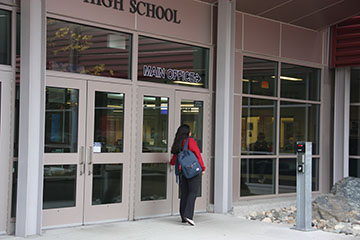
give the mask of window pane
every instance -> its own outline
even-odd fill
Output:
[[[148,163],[142,164],[142,168],[141,191],[141,201],[158,200],[166,199],[167,181],[167,163]]]
[[[46,92],[46,109],[45,132],[45,153],[50,153],[77,152],[78,138],[78,105],[79,91],[76,89],[69,89],[61,88],[47,87]]]
[[[199,87],[208,88],[209,68],[209,49],[200,47],[194,46],[168,41],[141,36],[139,36],[138,69],[138,79],[141,81],[146,81],[171,84],[176,84]]]
[[[360,159],[354,159],[350,158],[349,161],[349,176],[353,177],[357,177],[360,178]]]
[[[319,158],[313,158],[312,161],[312,191],[319,191]]]
[[[43,202],[43,209],[45,209],[71,207],[75,206],[76,200],[76,181],[77,165],[48,165],[44,167],[44,179]]]
[[[167,152],[168,140],[168,98],[164,97],[160,97],[144,96],[143,115],[143,152]]]
[[[124,117],[124,94],[120,93],[99,92],[95,91],[95,115],[94,138],[94,152],[123,152],[123,139]]]
[[[243,93],[252,94],[272,96],[277,96],[277,91],[278,67],[278,63],[276,62],[265,60],[249,57],[244,57],[243,62],[244,60],[243,67]]]
[[[92,205],[108,204],[115,203],[122,203],[122,192],[123,170],[123,164],[94,164],[93,167],[93,178],[92,201]]]
[[[0,9],[0,58],[0,64],[10,65],[11,63],[11,12],[9,11],[2,10]]]
[[[53,19],[48,19],[47,24],[47,69],[51,70],[77,73],[109,77],[131,79],[131,35],[129,34],[102,29]]]
[[[350,109],[350,131],[349,150],[349,154],[355,156],[360,156],[360,106],[351,106]]]
[[[352,69],[351,72],[351,79],[350,96],[350,102],[353,103],[360,103],[360,69]]]
[[[282,159],[280,157],[279,162],[279,193],[289,193],[296,192],[296,173],[297,169],[296,164],[296,158]]]
[[[191,135],[197,143],[200,150],[202,153],[203,133],[203,101],[186,100],[182,100],[181,103],[181,124],[186,124],[190,126],[191,131]]]
[[[282,63],[281,68],[281,77],[280,75],[281,83],[281,97],[299,99],[319,101],[320,99],[320,85],[321,73],[320,69],[313,68],[287,64]]]
[[[285,154],[295,154],[295,148],[294,144],[298,141],[307,141],[312,142],[312,154],[319,154],[319,127],[320,105],[316,104],[302,103],[293,103],[289,102],[281,101],[280,110],[280,153]]]
[[[269,194],[275,194],[275,159],[241,159],[241,177],[240,196],[260,195]]]
[[[276,101],[257,99],[243,97],[242,122],[242,154],[274,154],[275,144],[276,130],[275,124],[276,108]]]

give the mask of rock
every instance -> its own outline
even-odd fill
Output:
[[[267,217],[263,219],[262,222],[271,223],[272,223],[272,222],[271,218],[270,218]]]
[[[340,230],[340,233],[343,233],[347,235],[350,234],[354,233],[353,232],[351,228],[351,227],[346,226]]]

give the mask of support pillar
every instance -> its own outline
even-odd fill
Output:
[[[232,157],[233,135],[233,109],[234,69],[235,43],[235,9],[236,1],[232,0],[219,0],[218,5],[217,59],[216,90],[216,108],[215,131],[215,163],[214,196],[214,211],[217,213],[228,213],[232,208]]]
[[[345,177],[349,177],[349,131],[350,91],[350,68],[337,68],[335,74],[335,82],[334,123],[334,139],[333,156],[334,160],[333,165],[333,184]]]
[[[45,84],[45,55],[46,43],[45,39],[46,29],[46,15],[45,0],[21,0],[21,57],[20,80],[20,108],[19,141],[18,179],[17,202],[16,223],[15,236],[25,237],[41,233],[42,217],[43,164],[44,140]]]

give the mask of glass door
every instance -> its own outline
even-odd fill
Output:
[[[130,156],[130,122],[129,118],[130,104],[130,87],[116,84],[47,77],[46,101],[45,140],[44,169],[43,226],[66,225],[78,225],[95,222],[128,219],[129,170]]]
[[[130,123],[129,119],[131,106],[130,87],[126,86],[106,83],[94,82],[88,82],[88,88],[87,121],[87,129],[86,146],[87,152],[85,175],[84,223],[88,223],[101,221],[128,220],[128,207],[130,156]]]
[[[171,146],[175,132],[173,123],[174,117],[174,91],[169,89],[139,88],[138,105],[139,117],[136,124],[138,126],[136,156],[136,179],[135,204],[135,218],[141,218],[153,216],[170,215],[172,212],[172,203],[173,179],[170,175],[170,170],[169,163]]]
[[[209,123],[210,123],[209,114],[209,97],[205,94],[193,93],[177,91],[176,93],[175,112],[175,129],[182,124],[186,124],[190,126],[191,133],[199,148],[205,165],[208,169],[209,165],[210,150],[209,146],[211,133]],[[205,173],[201,178],[201,184],[198,193],[195,206],[195,211],[206,211],[208,191],[208,174],[206,170]],[[173,184],[173,214],[179,214],[180,194],[179,188],[174,179]]]
[[[43,226],[64,225],[76,225],[81,224],[83,220],[84,174],[83,166],[84,164],[86,125],[86,81],[77,81],[52,77],[47,77],[46,100],[45,125],[44,168],[43,205]]]

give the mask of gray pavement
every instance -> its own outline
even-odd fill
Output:
[[[248,220],[231,215],[227,215],[207,213],[195,215],[194,219],[196,223],[195,227],[180,222],[179,216],[175,216],[158,218],[135,221],[114,223],[77,227],[48,230],[44,231],[42,235],[29,237],[28,239],[43,240],[119,240],[123,239],[132,240],[146,239],[147,240],[185,240],[183,239],[192,240],[232,239],[257,240],[337,240],[351,240],[360,239],[352,236],[348,236],[341,234],[330,233],[321,231],[303,232],[291,229],[291,225],[287,225],[272,223],[266,223]],[[12,236],[2,236],[0,240],[15,240],[24,239]]]

